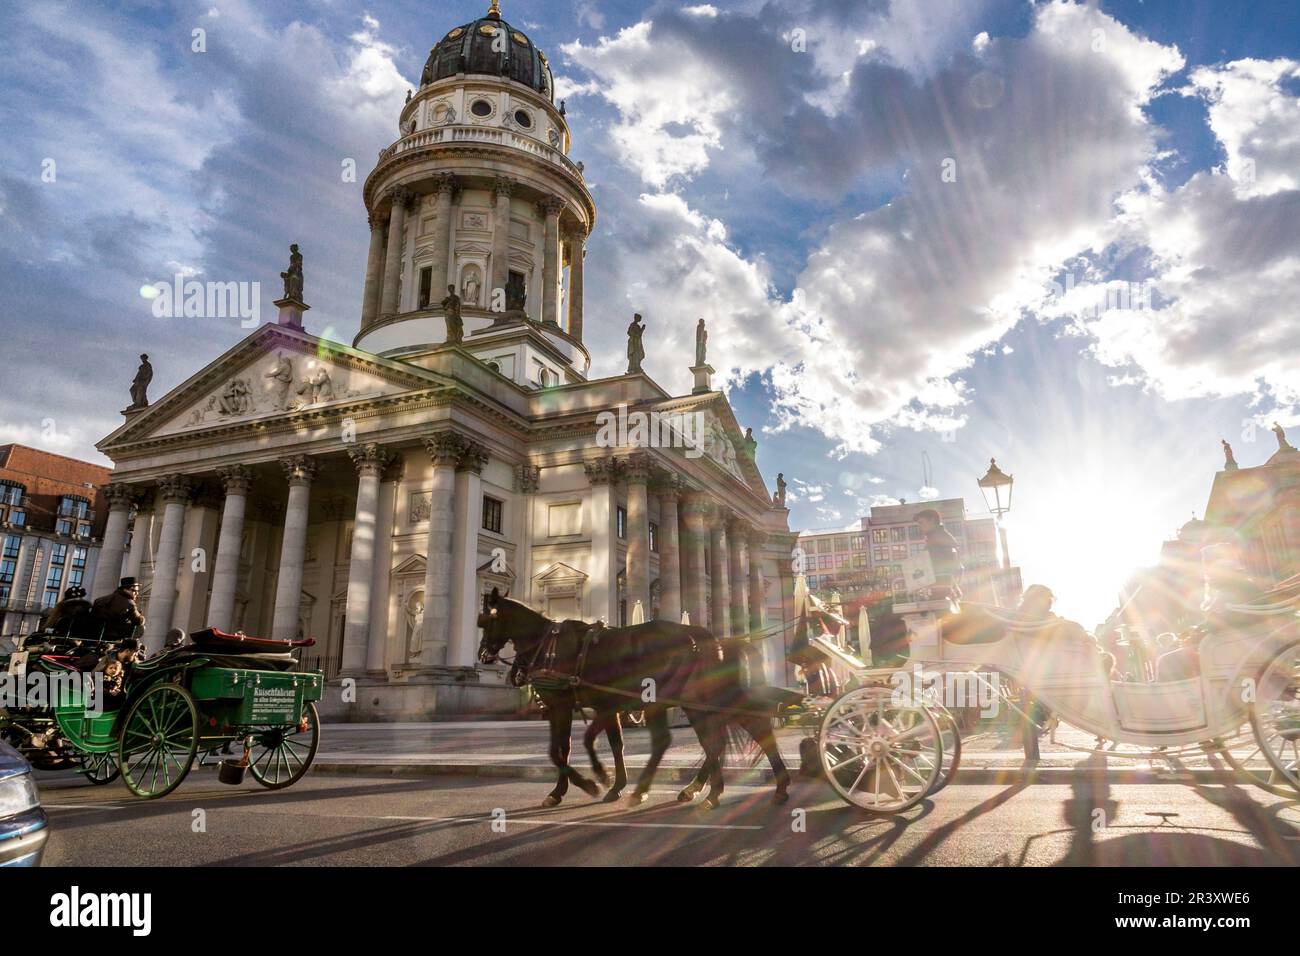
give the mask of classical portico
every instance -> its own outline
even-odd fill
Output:
[[[630,624],[638,604],[646,619],[689,620],[725,637],[791,621],[793,588],[786,511],[774,504],[725,395],[699,383],[690,395],[673,396],[643,371],[592,380],[582,336],[585,245],[596,211],[570,147],[564,112],[554,104],[547,58],[494,11],[436,43],[419,89],[401,111],[399,138],[383,151],[363,190],[369,231],[357,336],[349,346],[311,334],[301,326],[303,290],[297,285],[281,320],[257,329],[150,406],[135,409],[98,447],[115,462],[105,546],[120,555],[130,542],[125,567],[141,580],[149,647],[159,648],[169,628],[220,628],[316,642],[301,657],[332,681],[321,709],[334,719],[391,720],[516,713],[527,697],[506,683],[504,666],[477,663],[481,597],[494,586],[550,616]],[[609,416],[646,416],[656,427],[610,435]],[[784,678],[780,643],[764,642],[769,680]],[[448,340],[448,320],[463,322],[463,340]],[[507,36],[508,54],[490,43]]]

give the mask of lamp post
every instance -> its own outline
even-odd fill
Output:
[[[987,473],[977,481],[989,511],[994,515],[999,534],[1003,558],[1003,569],[1007,571],[1011,567],[1007,542],[1006,530],[1001,518],[1010,511],[1014,478],[1001,471],[996,464],[996,459],[990,459],[990,466]]]

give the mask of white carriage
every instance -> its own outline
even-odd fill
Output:
[[[910,808],[951,780],[960,759],[960,730],[943,704],[942,688],[952,681],[923,679],[961,673],[973,684],[994,693],[998,690],[997,674],[1014,680],[1043,702],[1060,720],[1106,740],[1141,748],[1134,752],[1105,754],[1171,761],[1186,753],[1217,754],[1231,767],[1271,792],[1295,795],[1300,789],[1300,627],[1294,605],[1265,608],[1227,608],[1250,619],[1250,625],[1211,633],[1200,642],[1200,675],[1186,680],[1129,682],[1112,680],[1107,663],[1090,640],[1064,639],[1040,625],[1028,625],[993,608],[976,611],[987,623],[977,643],[967,642],[973,628],[953,628],[962,614],[929,613],[910,661],[903,668],[874,668],[825,636],[809,638],[811,644],[849,669],[860,684],[826,706],[818,731],[817,748],[825,777],[844,800],[873,813],[896,813]],[[1256,750],[1244,759],[1232,751],[1253,736]],[[1261,753],[1267,769],[1258,770]]]

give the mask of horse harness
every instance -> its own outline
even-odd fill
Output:
[[[607,627],[599,621],[585,629],[580,645],[574,674],[567,674],[557,668],[556,660],[559,648],[559,640],[562,630],[562,622],[552,622],[545,636],[538,644],[528,661],[521,667],[517,659],[512,666],[510,676],[511,683],[518,687],[530,683],[539,690],[555,692],[576,689],[581,683],[590,648],[599,642],[601,634]]]

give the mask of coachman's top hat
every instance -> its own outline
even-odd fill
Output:
[[[120,580],[119,589],[129,589],[137,587],[138,583],[136,577],[125,577]]]

